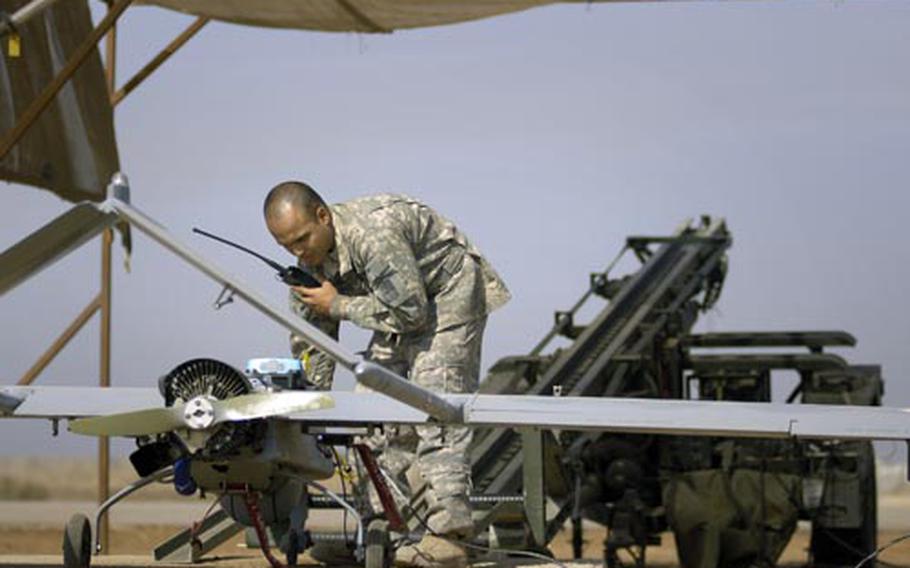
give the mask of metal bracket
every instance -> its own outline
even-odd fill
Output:
[[[223,307],[228,304],[233,303],[234,299],[234,291],[229,285],[225,285],[222,289],[215,301],[213,303],[213,307],[215,311],[219,310]]]
[[[590,288],[592,292],[601,296],[605,296],[605,289],[609,281],[606,271],[601,273],[590,273]]]
[[[586,326],[577,326],[574,322],[574,313],[567,311],[558,311],[554,313],[554,327],[559,334],[571,339],[577,339],[584,330]]]

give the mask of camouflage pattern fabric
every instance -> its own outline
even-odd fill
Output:
[[[317,350],[301,337],[292,333],[290,337],[290,348],[293,356],[304,361],[305,372],[307,381],[320,390],[330,390],[334,374],[335,362],[332,358]],[[323,317],[311,312],[292,290],[290,297],[290,306],[293,311],[314,325],[324,333],[335,339],[338,339],[339,321]]]
[[[395,426],[384,430],[365,441],[376,454],[380,465],[400,487],[410,486],[413,495],[422,487],[422,497],[427,507],[425,514],[427,523],[433,532],[453,536],[471,536],[473,527],[467,496],[471,488],[471,470],[468,452],[473,432],[467,427],[423,426],[419,427]],[[370,344],[369,359],[397,372],[422,386],[438,392],[464,393],[477,391],[483,331],[486,317],[432,334],[401,336],[375,334]],[[414,464],[418,480],[408,479],[409,468]],[[379,510],[377,497],[371,491],[371,500],[375,510]],[[399,507],[410,505],[399,501]]]
[[[337,338],[339,320],[348,320],[361,327],[383,333],[408,334],[434,333],[487,315],[507,302],[511,296],[503,282],[489,263],[454,224],[415,199],[402,195],[380,194],[330,206],[335,230],[335,247],[321,269],[321,274],[333,283],[339,291],[328,318],[313,315],[292,291],[290,297],[291,309],[331,336]],[[334,364],[327,356],[313,351],[302,338],[292,336],[291,343],[293,355],[309,354],[311,382],[324,388],[331,384]]]
[[[508,289],[485,258],[452,223],[427,206],[407,196],[383,194],[330,206],[335,232],[335,246],[320,271],[340,292],[331,305],[331,317],[316,316],[291,292],[291,309],[336,339],[341,319],[375,332],[369,348],[369,358],[434,391],[463,393],[477,391],[482,340],[487,315],[510,300]],[[468,428],[428,427],[391,429],[370,441],[383,468],[401,481],[413,461],[426,486],[429,528],[440,534],[467,534],[472,527],[467,496],[471,482],[467,451],[472,436]],[[330,388],[335,364],[298,337],[291,336],[292,353],[307,360],[308,379],[320,388]]]
[[[746,566],[773,566],[792,536],[798,520],[801,480],[797,475],[742,469],[731,470],[711,469],[674,474],[663,487],[663,498],[669,523],[675,537],[681,565],[685,568],[714,568]]]

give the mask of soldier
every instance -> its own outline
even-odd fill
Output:
[[[436,392],[473,393],[478,385],[482,338],[487,315],[510,300],[510,293],[492,267],[454,224],[417,200],[403,195],[377,195],[328,206],[310,186],[292,180],[273,187],[264,203],[265,222],[274,238],[322,281],[321,288],[291,288],[291,305],[295,312],[337,339],[339,321],[346,320],[374,332],[367,357]],[[386,438],[377,459],[399,479],[413,462],[427,486],[427,535],[418,543],[397,556],[412,565],[465,565],[467,557],[464,547],[454,542],[471,536],[473,528],[467,496],[471,473],[467,452],[472,432],[464,427],[422,426],[411,432],[397,432]],[[310,378],[321,388],[330,388],[334,364],[326,355],[315,352],[301,338],[292,336],[292,351],[308,363]]]

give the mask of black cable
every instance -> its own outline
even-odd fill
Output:
[[[874,559],[883,551],[905,540],[910,539],[910,533],[901,536],[878,548],[859,562],[854,568],[860,568],[870,560]],[[895,566],[880,560],[877,560],[877,563],[886,566]]]
[[[502,548],[496,549],[479,545],[445,536],[438,533],[431,528],[428,523],[410,503],[404,496],[403,492],[397,484],[386,471],[379,466],[380,471],[387,481],[396,491],[406,504],[412,515],[425,530],[429,534],[446,541],[471,549],[489,553],[494,553],[499,552],[519,556],[523,556],[556,564],[562,568],[568,568],[567,565],[554,558],[541,554],[528,551]]]
[[[843,547],[858,555],[866,554],[866,552],[843,540],[830,530],[826,528],[820,528],[828,537],[835,541]],[[862,566],[862,564],[871,559],[885,549],[909,537],[910,537],[910,533],[907,534],[874,551],[864,558],[857,566]],[[900,568],[897,566],[884,561],[878,560],[878,564],[887,568]]]
[[[333,446],[331,449],[332,455],[339,472],[339,477],[341,482],[342,492],[342,499],[346,502],[348,501],[347,486],[345,479],[346,472],[345,469],[344,464],[341,460],[336,448]],[[345,544],[348,542],[347,521],[348,512],[346,508],[342,507],[343,516],[342,525],[342,532]]]

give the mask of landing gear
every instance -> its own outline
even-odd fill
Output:
[[[89,568],[91,560],[91,552],[92,543],[90,522],[84,514],[76,514],[71,517],[65,527],[63,543],[63,568]]]
[[[368,525],[366,539],[365,557],[364,562],[365,568],[387,568],[391,566],[392,556],[389,535],[389,521],[382,519],[374,519]]]

